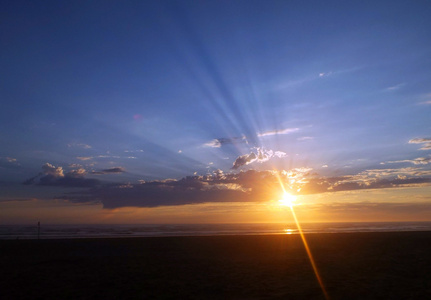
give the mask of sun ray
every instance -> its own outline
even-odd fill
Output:
[[[279,200],[280,204],[285,206],[289,206],[296,225],[300,236],[304,245],[304,247],[308,256],[317,280],[319,284],[324,295],[325,299],[329,299],[329,296],[324,286],[323,282],[312,254],[305,237],[305,235],[299,222],[293,207],[294,206],[293,202],[297,198],[287,192],[283,181],[278,172],[276,172],[278,180],[283,191],[283,199]]]

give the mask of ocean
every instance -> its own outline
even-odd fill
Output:
[[[39,238],[44,239],[95,238],[118,238],[147,237],[186,236],[240,235],[292,234],[299,234],[298,230],[295,224],[280,224],[276,223],[264,224],[171,224],[167,225],[155,224],[117,225],[119,224],[107,225],[47,225],[41,224]],[[431,222],[361,222],[359,223],[305,223],[301,224],[304,233],[342,233],[365,232],[418,231],[431,231]],[[0,239],[38,239],[38,228],[37,224],[33,226],[29,225],[0,225]]]

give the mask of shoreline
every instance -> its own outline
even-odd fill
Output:
[[[40,239],[87,238],[128,238],[149,237],[162,236],[160,237],[192,236],[266,235],[281,234],[299,234],[296,224],[290,223],[258,224],[260,223],[245,223],[240,224],[134,224],[130,225],[126,224],[72,225],[51,225],[47,224],[41,227]],[[400,232],[431,231],[431,222],[352,222],[348,223],[344,222],[340,223],[328,222],[330,223],[305,223],[301,224],[304,234],[348,233],[371,232]],[[0,225],[0,240],[23,239],[37,239],[37,227],[24,225]]]
[[[143,236],[93,236],[85,237],[81,236],[77,237],[45,237],[41,235],[40,240],[36,237],[32,238],[25,238],[19,237],[18,239],[13,237],[9,238],[0,239],[0,243],[3,241],[39,241],[43,240],[50,241],[56,240],[60,241],[65,240],[104,240],[104,239],[108,240],[119,239],[119,240],[126,239],[141,239],[164,238],[190,238],[197,237],[195,238],[208,237],[238,237],[245,236],[249,237],[256,236],[256,237],[263,236],[298,236],[302,235],[298,232],[293,233],[249,233],[217,234],[196,234],[184,235],[180,234],[176,235],[159,235],[149,236],[151,235]],[[317,235],[333,235],[376,234],[381,234],[414,233],[412,234],[421,233],[431,233],[431,230],[427,229],[428,230],[424,230],[384,231],[362,231],[340,232],[317,232],[303,233],[305,237]]]

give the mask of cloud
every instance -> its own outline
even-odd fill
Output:
[[[66,146],[71,147],[76,147],[86,149],[90,149],[93,147],[87,144],[81,143],[71,143]]]
[[[191,204],[213,202],[255,202],[268,201],[275,197],[278,198],[281,191],[275,171],[257,171],[251,170],[244,172],[224,174],[221,170],[215,170],[213,174],[202,176],[191,176],[185,177],[179,180],[172,179],[148,181],[142,181],[138,184],[111,184],[95,187],[83,192],[78,192],[66,194],[62,198],[74,202],[91,202],[98,201],[102,203],[104,208],[115,208],[127,206],[140,207],[149,207]]]
[[[253,153],[243,155],[238,157],[233,164],[232,170],[233,169],[237,169],[242,166],[249,164],[255,161],[257,158],[256,154],[252,152]]]
[[[45,175],[55,177],[64,177],[64,173],[62,167],[56,167],[48,163],[46,163],[46,164],[42,166],[43,172]]]
[[[319,73],[319,77],[322,78],[323,77],[327,77],[333,74],[333,72],[329,71],[331,72],[325,72],[327,73],[323,72]]]
[[[225,145],[232,144],[247,143],[247,140],[245,136],[241,136],[243,137],[224,138],[220,138],[214,139],[204,144],[203,146],[207,147],[218,148]]]
[[[114,155],[99,155],[96,157],[101,158],[122,158],[120,156]]]
[[[253,152],[238,157],[233,164],[232,170],[233,169],[237,169],[241,167],[242,166],[250,164],[256,162],[262,163],[267,161],[272,158],[276,157],[280,158],[288,156],[287,155],[287,154],[281,151],[277,151],[267,150],[263,148],[255,148],[256,152],[257,153]]]
[[[431,105],[431,93],[427,93],[429,94],[425,94],[420,97],[423,101],[418,103],[418,104],[427,105]]]
[[[315,178],[310,178],[308,182],[303,186],[303,192],[313,194],[317,193],[355,190],[376,189],[414,186],[431,183],[431,170],[426,170],[416,167],[407,167],[409,168],[387,169],[374,169],[366,170],[354,175],[349,175],[337,177]]]
[[[405,86],[405,83],[402,83],[392,86],[389,87],[384,90],[388,91],[394,91],[399,89],[404,86]]]
[[[420,143],[424,143],[431,142],[431,138],[415,138],[410,140],[409,139],[409,143],[413,143],[417,144]]]
[[[0,157],[0,167],[4,167],[9,168],[13,167],[20,166],[20,165],[17,159],[16,158],[8,157]]]
[[[75,178],[82,177],[86,175],[87,174],[86,170],[82,168],[77,168],[79,169],[72,170],[65,175],[71,177]]]
[[[68,167],[73,168],[80,168],[83,166],[79,164],[71,163],[73,164],[69,164]]]
[[[46,164],[42,166],[42,172],[35,176],[30,178],[23,182],[23,184],[28,185],[34,184],[44,186],[51,186],[74,187],[85,187],[83,188],[93,187],[101,183],[96,179],[88,179],[83,177],[87,174],[86,169],[80,168],[64,173],[63,167],[56,167],[50,163],[46,163]]]
[[[333,185],[329,186],[327,191],[335,191],[333,192],[342,191],[349,191],[356,190],[375,189],[390,188],[401,187],[412,187],[423,184],[431,184],[431,178],[409,178],[402,176],[398,176],[397,178],[391,179],[378,179],[367,181],[362,182],[353,180],[354,181],[345,180],[337,182]]]
[[[431,138],[416,138],[409,140],[408,144],[409,143],[414,144],[425,144],[418,150],[431,150]]]
[[[93,157],[75,157],[78,159],[84,161],[93,159]]]
[[[75,157],[78,159],[84,161],[100,158],[105,159],[119,158],[136,159],[136,157],[132,156],[120,157],[122,156],[114,155],[100,155],[93,157],[94,156],[82,157]]]
[[[216,170],[211,174],[200,176],[188,176],[178,180],[174,179],[143,181],[134,184],[130,183],[116,183],[93,185],[86,190],[66,194],[61,197],[71,202],[86,203],[102,202],[104,208],[133,207],[148,207],[180,205],[216,202],[262,202],[273,201],[279,198],[283,191],[280,184],[281,181],[287,191],[293,194],[312,194],[364,190],[423,186],[431,184],[431,170],[424,170],[418,167],[395,169],[371,169],[352,175],[333,177],[320,177],[310,168],[297,168],[285,171],[261,171],[251,170],[234,173],[225,173],[221,170]],[[253,153],[252,158],[257,159],[258,155]],[[244,161],[251,160],[246,157]]]
[[[417,165],[426,165],[430,163],[431,163],[431,157],[421,157],[411,160],[406,160],[390,161],[383,163],[380,164],[391,163],[411,163]]]
[[[287,128],[285,129],[279,130],[265,131],[267,132],[258,133],[257,136],[260,137],[275,135],[280,135],[289,134],[295,132],[299,130],[299,128]]]
[[[124,173],[126,171],[125,168],[121,167],[115,167],[107,169],[106,169],[99,171],[92,171],[91,174],[99,175],[108,174],[113,174]]]

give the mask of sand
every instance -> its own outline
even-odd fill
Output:
[[[309,261],[299,235],[269,235],[265,236],[224,236],[104,239],[42,240],[0,240],[0,299],[250,299],[325,299]],[[429,299],[431,292],[431,232],[400,232],[388,233],[310,234],[306,237],[330,299]]]

